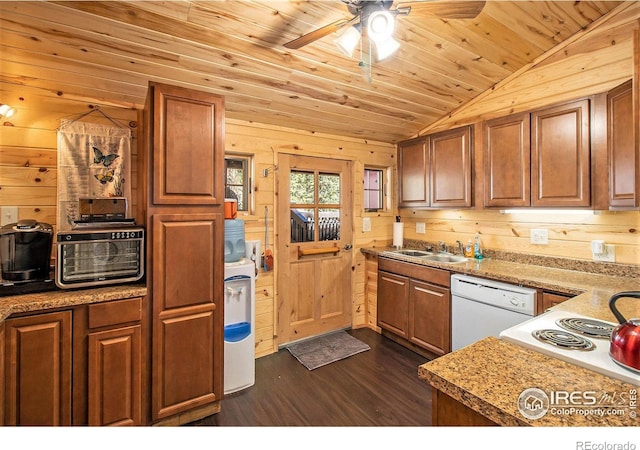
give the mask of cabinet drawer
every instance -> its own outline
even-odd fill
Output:
[[[89,316],[89,329],[116,325],[124,323],[140,321],[142,312],[142,298],[138,297],[134,298],[114,301],[103,303],[92,304],[88,306]]]
[[[398,261],[380,257],[378,265],[378,269],[384,271],[406,276],[415,279],[428,282],[446,287],[450,287],[450,273],[449,271],[406,262]]]

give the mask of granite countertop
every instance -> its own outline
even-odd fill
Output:
[[[623,398],[629,399],[630,393],[638,391],[638,387],[494,337],[488,337],[466,347],[423,364],[418,369],[418,376],[434,387],[496,423],[505,426],[638,426],[638,417],[631,417],[628,410],[619,415],[598,415],[592,413],[548,414],[538,419],[528,419],[518,410],[518,398],[525,389],[537,388],[547,392],[578,392],[595,391],[599,399],[605,397],[618,401]],[[640,290],[639,266],[609,266],[604,274],[585,271],[579,264],[572,266],[570,261],[559,264],[541,265],[539,260],[531,261],[539,264],[491,258],[454,264],[434,262],[392,253],[388,249],[363,249],[362,252],[465,274],[574,295],[574,297],[552,308],[612,322],[616,321],[608,306],[609,299],[615,292]],[[640,302],[633,299],[619,299],[617,306],[626,318],[640,318]]]
[[[13,314],[35,312],[67,307],[71,307],[84,304],[97,303],[121,299],[144,296],[148,293],[145,284],[130,284],[128,285],[118,285],[103,287],[92,289],[70,290],[59,290],[37,293],[0,297],[0,323]]]

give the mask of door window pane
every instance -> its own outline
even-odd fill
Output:
[[[291,232],[291,242],[311,242],[315,240],[314,211],[314,209],[295,208],[291,208],[290,212]]]
[[[315,174],[312,172],[290,171],[290,204],[315,204]]]
[[[319,241],[340,240],[340,208],[321,208],[319,214]]]
[[[331,174],[321,173],[319,176],[319,204],[324,205],[338,205],[340,202],[340,178],[339,174]]]

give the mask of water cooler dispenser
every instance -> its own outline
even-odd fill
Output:
[[[225,233],[224,330],[224,393],[229,394],[252,386],[255,382],[255,289],[256,267],[254,261],[245,257],[244,234],[244,223],[240,232],[239,220],[225,220]]]

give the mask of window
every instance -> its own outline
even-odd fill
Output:
[[[373,211],[384,210],[384,169],[365,168],[364,173],[364,207],[365,211]]]
[[[230,155],[225,157],[225,197],[230,198],[237,199],[237,207],[238,211],[244,211],[249,212],[251,203],[250,195],[251,193],[251,157],[247,156]]]
[[[291,238],[292,243],[336,240],[340,240],[340,217],[341,181],[339,173],[330,173],[315,171],[290,170],[290,204]]]

